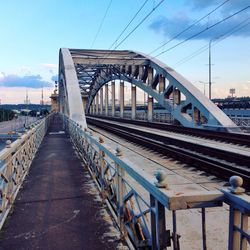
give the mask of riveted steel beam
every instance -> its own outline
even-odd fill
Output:
[[[70,66],[64,64],[60,56],[60,64],[64,65],[64,69],[71,70],[75,70],[74,82],[78,78],[78,85],[80,85],[84,96],[88,95],[86,110],[89,110],[94,97],[102,86],[113,80],[122,80],[128,82],[140,88],[155,99],[157,102],[168,110],[176,121],[185,126],[192,127],[208,127],[212,128],[223,127],[224,129],[238,131],[239,129],[219,108],[206,97],[190,82],[174,70],[155,58],[151,57],[139,52],[125,50],[115,51],[110,50],[68,49],[68,57],[72,57]],[[66,82],[65,101],[69,102],[69,90]]]

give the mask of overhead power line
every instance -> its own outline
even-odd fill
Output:
[[[108,5],[104,15],[102,19],[96,34],[94,39],[91,45],[91,49],[95,43],[98,36],[100,32],[103,25],[105,19],[111,6],[113,0],[110,0],[109,4]]]
[[[130,25],[138,15],[140,12],[144,7],[149,0],[145,0],[144,2],[139,9],[135,14],[131,20],[130,21],[125,27],[113,43],[109,48],[110,49],[115,45],[120,38],[125,32]]]
[[[227,0],[225,1],[214,9],[207,14],[196,21],[192,24],[182,31],[178,33],[173,37],[166,42],[165,42],[161,45],[149,53],[149,55],[150,55],[157,51],[175,39],[185,32],[193,27],[198,23],[209,16],[214,12],[224,5],[229,1],[231,0]]]
[[[221,20],[210,26],[208,26],[208,27],[193,35],[180,42],[173,46],[163,51],[155,56],[153,57],[155,58],[171,50],[188,41],[198,36],[208,30],[220,24],[225,21],[242,12],[248,9],[249,7],[250,9],[250,6],[248,6],[232,14]]]
[[[139,27],[154,11],[166,0],[162,0],[146,15],[134,28],[134,29],[129,32],[125,38],[121,39],[123,40],[119,42],[118,45],[116,45],[114,49],[116,49],[132,34],[138,27],[139,29]]]
[[[126,37],[121,41],[120,41],[118,45],[117,45],[110,51],[105,55],[101,58],[103,59],[110,56],[115,50],[116,49],[133,33],[145,20],[158,8],[165,0],[161,0],[145,17],[134,27],[132,31],[130,31]],[[143,5],[142,6],[139,10],[142,9],[146,1],[145,1]],[[112,45],[112,47],[114,43],[115,44],[114,42]],[[130,24],[132,22],[131,20]],[[116,40],[115,42],[117,42]],[[137,16],[137,13],[136,14]]]
[[[250,17],[246,19],[229,31],[223,34],[217,38],[216,37],[216,41],[211,45],[212,47],[221,42],[232,35],[234,33],[235,33],[240,30],[244,28],[250,24]],[[210,45],[207,45],[203,46],[199,49],[188,56],[184,58],[177,62],[174,66],[175,67],[179,66],[187,62],[205,51],[208,50],[209,46]],[[243,24],[245,25],[242,25]]]

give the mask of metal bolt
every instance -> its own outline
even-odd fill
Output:
[[[245,192],[245,189],[241,187],[243,183],[243,179],[239,176],[231,176],[229,180],[229,182],[231,186],[229,188],[230,192],[234,194],[239,194]]]
[[[103,143],[104,141],[104,140],[100,135],[99,139],[99,143]]]
[[[6,147],[9,148],[11,147],[11,142],[12,144],[11,140],[6,140]]]
[[[166,178],[167,176],[166,172],[163,170],[158,170],[154,173],[155,179],[156,177],[157,182],[154,183],[156,187],[160,188],[164,188],[169,189],[168,186]]]
[[[91,130],[89,133],[92,137],[93,133]]]
[[[116,156],[122,156],[123,155],[121,150],[118,146],[116,149]]]

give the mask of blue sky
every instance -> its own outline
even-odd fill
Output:
[[[57,75],[58,53],[60,47],[77,48],[91,48],[102,49],[108,49],[126,25],[144,2],[144,0],[113,0],[99,33],[93,45],[93,42],[110,0],[14,0],[0,2],[0,98],[2,103],[22,103],[25,98],[26,87],[28,88],[31,102],[38,103],[41,98],[41,86],[44,87],[46,101],[53,89],[53,81]],[[168,65],[174,68],[196,86],[203,91],[203,82],[208,82],[208,50],[194,57],[191,55],[201,48],[206,49],[210,39],[215,39],[212,43],[212,65],[213,97],[227,97],[230,88],[236,88],[236,96],[250,96],[250,7],[232,18],[173,49],[157,57]],[[224,2],[224,0],[166,0],[153,13],[118,49],[130,49],[149,53],[202,17]],[[186,32],[167,44],[152,55],[154,56],[172,47],[203,29],[208,27],[238,11],[250,5],[249,0],[228,0],[223,6]],[[158,4],[161,0],[148,0],[141,12],[128,29],[124,36],[131,30]],[[230,33],[230,31],[236,31],[223,40],[218,38]]]

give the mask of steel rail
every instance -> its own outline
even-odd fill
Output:
[[[178,125],[173,125],[164,123],[156,122],[152,122],[136,120],[126,119],[122,118],[108,117],[98,116],[96,115],[92,116],[88,115],[87,117],[93,117],[102,118],[102,119],[115,121],[128,124],[132,124],[147,127],[159,129],[172,132],[183,134],[215,140],[221,141],[229,143],[242,145],[246,146],[250,146],[250,134],[242,133],[236,133],[220,131],[216,131],[207,129],[191,128],[185,127]]]
[[[160,141],[153,137],[150,137],[145,131],[141,131],[134,129],[134,132],[129,128],[105,122],[101,122],[93,119],[88,119],[88,124],[94,125],[119,136],[123,138],[151,149],[165,155],[167,155],[181,162],[188,164],[212,174],[226,180],[233,175],[237,175],[242,177],[244,181],[244,187],[248,190],[250,190],[250,169],[247,167],[242,167],[233,165],[226,162],[222,162],[221,159],[212,158],[211,156],[206,155],[181,147],[177,145],[171,145],[163,141]],[[229,157],[228,151],[225,156]]]
[[[126,131],[150,138],[154,138],[153,139],[164,143],[168,145],[172,145],[194,151],[198,153],[204,154],[214,158],[216,157],[217,158],[225,160],[227,162],[234,163],[238,165],[245,166],[250,166],[250,157],[248,156],[232,152],[229,152],[225,150],[204,145],[198,142],[196,143],[186,141],[180,138],[180,139],[168,137],[167,135],[162,135],[154,133],[149,131],[141,130],[136,128],[126,127]],[[116,128],[124,129],[124,125],[113,124],[112,122],[112,126],[118,127]],[[102,123],[104,122],[102,119]]]

